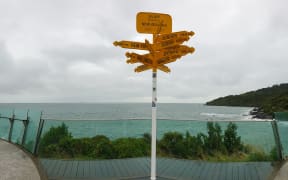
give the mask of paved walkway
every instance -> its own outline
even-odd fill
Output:
[[[28,155],[16,146],[7,142],[0,140],[0,180],[40,180],[40,176],[36,167],[34,163]]]
[[[288,180],[288,162],[284,163],[286,164],[283,164],[279,171],[278,171],[274,180]]]

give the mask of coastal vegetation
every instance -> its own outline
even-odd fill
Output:
[[[255,115],[257,116],[258,115],[260,119],[262,115],[263,117],[268,116],[273,116],[273,112],[277,112],[288,111],[288,83],[284,84],[274,85],[271,87],[264,88],[254,91],[247,92],[239,95],[231,95],[223,97],[218,98],[214,100],[207,102],[206,105],[228,106],[257,107]]]
[[[218,123],[208,122],[207,125],[207,134],[199,133],[193,136],[187,131],[185,135],[178,132],[166,132],[161,139],[157,140],[157,155],[161,157],[166,157],[186,159],[191,159],[217,161],[256,161],[276,160],[277,158],[275,148],[269,155],[262,150],[246,144],[241,141],[241,137],[237,135],[237,125],[233,123],[229,123],[224,133]],[[68,130],[68,128],[64,123],[60,126],[56,127],[51,127],[43,136],[40,142],[39,156],[47,158],[56,158],[67,159],[71,158],[82,159],[116,159],[121,158],[144,157],[150,156],[150,150],[151,138],[150,134],[143,134],[143,136],[138,138],[124,137],[112,140],[102,134],[91,138],[74,138]]]

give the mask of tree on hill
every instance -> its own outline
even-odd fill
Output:
[[[235,106],[258,107],[258,110],[263,112],[269,115],[273,115],[273,112],[282,111],[288,111],[288,83],[284,84],[274,85],[271,87],[264,88],[254,91],[247,92],[239,95],[230,95],[225,97],[221,97],[211,101],[207,102],[206,105],[228,106]]]

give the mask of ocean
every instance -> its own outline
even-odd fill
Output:
[[[68,126],[68,129],[75,138],[88,137],[92,137],[98,135],[104,135],[112,139],[123,137],[140,137],[145,133],[151,133],[151,104],[147,103],[34,103],[6,104],[2,103],[0,106],[0,113],[4,111],[13,109],[17,112],[22,112],[23,117],[28,109],[31,114],[38,114],[43,113],[42,117],[45,121],[42,136],[46,132],[53,126],[58,126],[64,123]],[[253,108],[244,107],[207,106],[203,104],[159,103],[157,107],[157,139],[161,138],[166,132],[176,131],[184,134],[188,132],[192,135],[197,135],[197,133],[202,133],[207,134],[207,121],[213,121],[217,122],[221,125],[223,134],[229,121],[236,123],[238,128],[237,132],[245,144],[252,144],[268,152],[275,146],[274,137],[270,121],[259,121],[251,119],[248,112]],[[29,131],[36,131],[38,124],[37,117],[30,119],[34,119],[35,123],[33,127]],[[8,127],[7,122],[5,127],[0,125],[0,136],[3,136],[2,130]],[[20,123],[13,128],[19,128],[22,126]],[[36,133],[29,133],[33,136]]]
[[[107,120],[114,120],[137,119],[151,119],[151,105],[148,103],[8,103],[0,103],[0,109],[15,109],[39,111],[43,111],[44,116],[45,118],[80,119]],[[195,104],[165,103],[159,103],[157,109],[157,119],[184,120],[237,120],[235,121],[242,120],[249,118],[248,113],[253,108],[245,107],[236,107],[214,106],[207,106],[203,104]]]

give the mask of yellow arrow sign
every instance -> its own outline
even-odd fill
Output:
[[[134,71],[140,73],[138,72],[142,72],[153,68],[152,66],[147,65],[143,64],[145,65],[141,65],[137,67],[136,67]],[[158,68],[157,69],[161,70],[162,71],[167,73],[171,72],[170,68],[164,65],[160,65],[156,67]]]
[[[185,41],[188,41],[189,39],[189,37],[185,37],[187,38],[175,38],[159,42],[157,42],[154,44],[153,45],[153,49],[156,50],[160,50],[162,49],[171,47],[176,46],[181,44]]]
[[[175,55],[171,56],[163,57],[157,60],[157,64],[160,65],[167,64],[175,61],[180,58],[181,58],[181,55]]]
[[[136,53],[131,53],[127,52],[126,55],[127,58],[131,58],[129,59],[125,62],[133,64],[136,63],[142,63],[148,65],[152,65],[153,63],[151,62],[153,62],[151,58],[150,59],[150,54],[140,55]]]
[[[192,53],[196,50],[193,47],[181,46],[178,48],[178,52],[177,50],[172,53],[172,50],[169,54],[171,55],[165,56],[163,55],[162,57],[160,56],[157,57],[157,63],[158,65],[170,63],[175,61],[185,55],[189,53]]]
[[[177,55],[181,56],[185,55],[189,53],[192,53],[196,50],[192,47],[190,47],[183,45],[178,45],[176,46],[175,46],[171,48],[169,48],[163,49],[157,52],[155,52],[156,58],[157,59],[168,56]]]
[[[116,41],[113,43],[115,46],[119,46],[123,48],[133,49],[144,50],[148,50],[148,46],[147,42],[145,43],[140,42],[128,41]]]
[[[152,66],[142,65],[139,66],[134,69],[134,71],[139,73],[140,72],[146,71],[147,70],[152,69]]]
[[[175,32],[167,34],[163,34],[157,35],[155,39],[157,43],[158,42],[159,42],[171,39],[184,38],[189,38],[189,36],[193,36],[195,33],[193,31],[187,32],[189,31],[178,31],[180,32]]]
[[[171,71],[170,68],[164,65],[158,65],[157,68],[162,71],[168,73],[172,72]]]

